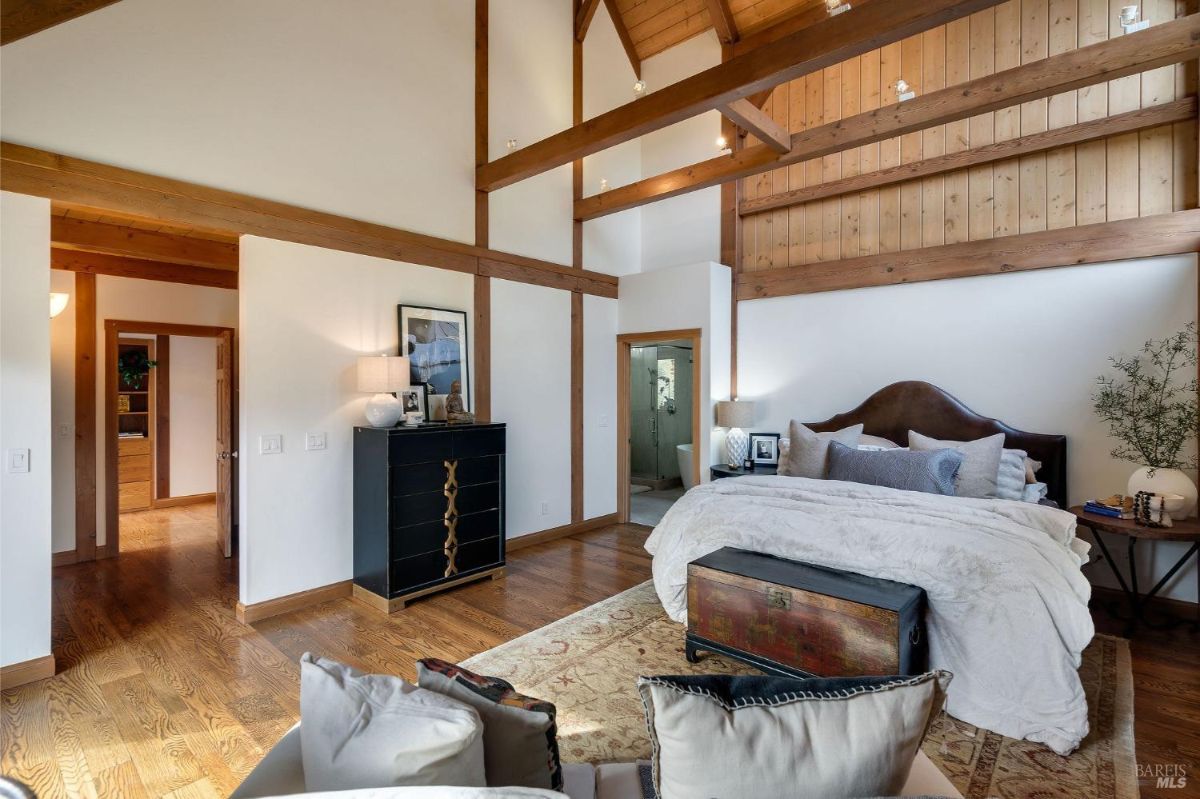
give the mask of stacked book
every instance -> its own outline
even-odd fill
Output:
[[[1117,494],[1104,499],[1090,500],[1085,503],[1084,508],[1086,512],[1113,518],[1132,520],[1134,516],[1133,509],[1133,497],[1127,497]]]

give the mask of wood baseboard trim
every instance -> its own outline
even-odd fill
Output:
[[[1200,606],[1196,603],[1160,596],[1154,596],[1146,606],[1162,614],[1189,620],[1197,617],[1200,612]],[[1093,598],[1108,601],[1126,602],[1125,594],[1118,589],[1102,586],[1092,585]]]
[[[421,597],[468,583],[488,578],[495,580],[504,577],[505,567],[499,566],[494,568],[468,575],[433,586],[408,593],[396,598],[388,599],[356,584],[352,588],[351,598],[377,611],[389,614],[404,609],[408,603]]]
[[[52,553],[52,568],[57,567],[71,565],[81,562],[87,562],[79,560],[77,549],[75,549]],[[102,545],[95,548],[95,560],[104,559],[111,556],[108,549],[107,545]]]
[[[55,658],[53,653],[42,657],[8,665],[0,668],[0,688],[8,689],[55,676]]]
[[[152,501],[152,508],[166,508],[212,502],[215,502],[215,493],[209,493],[197,494],[174,497],[168,497],[156,499]]]
[[[618,522],[618,513],[614,513],[589,519],[510,539],[506,543],[506,548],[508,552],[516,551],[529,547],[614,524]]]
[[[332,600],[351,597],[351,580],[346,580],[328,585],[248,605],[238,602],[236,606],[236,614],[238,621],[248,624],[268,618],[292,612],[300,609]]]

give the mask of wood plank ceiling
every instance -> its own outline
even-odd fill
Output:
[[[640,60],[644,60],[703,32],[714,26],[710,12],[711,0],[614,0]],[[732,17],[738,33],[742,36],[750,35],[779,21],[809,8],[823,5],[822,0],[722,0]]]

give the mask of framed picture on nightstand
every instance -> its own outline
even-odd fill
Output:
[[[779,445],[780,433],[751,433],[749,437],[749,446],[750,458],[756,466],[777,466],[779,459]]]

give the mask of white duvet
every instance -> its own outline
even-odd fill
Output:
[[[945,710],[962,721],[1014,738],[1043,742],[1060,755],[1073,751],[1088,732],[1086,700],[1077,671],[1083,650],[1095,633],[1087,605],[1091,587],[1080,571],[1089,546],[1075,537],[1075,517],[1070,513],[1034,504],[1011,501],[948,497],[845,482],[771,476],[751,476],[716,481],[692,489],[671,508],[645,544],[652,556],[655,588],[670,618],[686,622],[686,564],[725,545],[915,585],[927,591],[930,666],[954,673]]]

